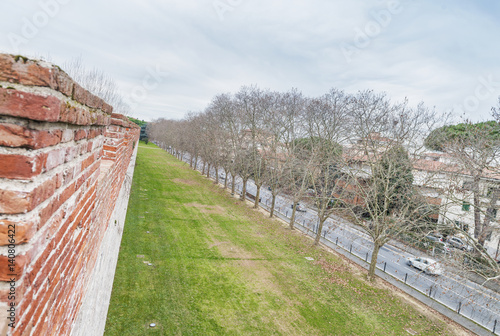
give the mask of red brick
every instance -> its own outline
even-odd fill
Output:
[[[9,260],[8,256],[0,255],[0,281],[10,281],[10,279],[14,277],[17,281],[20,277],[23,272],[25,265],[26,259],[26,255],[16,255],[15,258],[14,272],[9,267]],[[13,273],[15,275],[9,275]]]
[[[50,131],[33,130],[22,126],[11,124],[0,124],[0,145],[8,147],[19,147],[33,149],[38,149],[57,144],[61,141],[62,131],[58,129]]]
[[[22,57],[5,54],[0,54],[0,69],[3,69],[0,73],[0,80],[20,84],[34,86],[45,86],[61,92],[67,96],[71,96],[73,81],[66,73],[57,67],[53,66],[40,66],[37,61],[27,59]]]
[[[61,281],[53,281],[48,287],[45,292],[42,299],[37,306],[37,308],[33,315],[32,320],[36,327],[34,335],[47,335],[36,330],[47,328],[47,324],[44,321],[46,317],[53,313],[52,308],[57,295],[57,293],[60,289],[61,285]]]
[[[60,116],[58,121],[72,124],[81,125],[89,125],[90,123],[89,112],[86,108],[74,105],[70,103],[64,103],[66,104],[61,104],[60,109]]]
[[[64,148],[60,148],[46,153],[46,157],[43,169],[44,172],[49,171],[65,162],[66,154],[66,149]]]
[[[57,97],[51,96],[43,96],[32,93],[9,89],[0,88],[0,108],[1,114],[26,118],[33,120],[45,121],[49,121],[53,122],[58,120],[61,107],[61,102]]]
[[[98,136],[103,134],[103,128],[94,128],[90,130],[88,138],[91,139],[92,139]]]
[[[105,102],[104,102],[102,107],[102,111],[109,115],[111,115],[113,110],[113,107]],[[109,124],[109,122],[108,122],[105,124]],[[108,118],[107,118],[108,120],[110,119]]]
[[[42,66],[36,61],[25,58],[4,54],[0,54],[0,80],[26,85],[35,86],[42,86],[49,87],[62,93],[69,97],[72,97],[81,103],[94,108],[101,109],[108,114],[112,114],[112,108],[101,99],[90,93],[72,80],[66,73],[57,67],[52,65],[46,66]]]
[[[33,296],[33,292],[23,284],[18,287],[16,287],[16,297],[20,295],[20,299],[18,303],[17,301],[17,305],[16,309],[18,314],[18,322],[19,322],[26,316],[30,316],[33,310],[33,308],[28,306],[33,303],[32,302]],[[22,290],[18,293],[18,289]]]
[[[74,139],[74,131],[70,129],[67,129],[63,131],[61,142],[68,142]]]
[[[73,146],[66,148],[65,158],[64,162],[69,162],[73,160],[79,155],[80,155],[79,148],[74,146]]]
[[[61,172],[57,174],[56,175],[56,189],[58,189],[63,185],[64,181],[64,174],[65,173]]]
[[[103,148],[106,151],[116,152],[117,151],[117,147],[115,146],[104,145]]]
[[[28,295],[30,291],[27,291],[27,286],[25,282],[23,281],[17,281],[16,284],[15,299],[14,301],[16,305],[16,309],[19,312],[21,306],[20,303],[26,296],[29,301],[32,296]],[[5,289],[5,290],[0,291],[0,302],[9,302],[9,294],[10,290],[9,289]]]
[[[29,179],[41,173],[46,157],[47,156],[43,153],[34,156],[30,156],[11,154],[0,154],[0,162],[2,163],[0,166],[0,177],[6,178],[17,179]]]
[[[45,253],[36,261],[32,272],[29,272],[34,275],[31,279],[35,292],[38,296],[38,291],[42,288],[43,284],[47,281],[48,276],[52,270],[58,267],[57,259],[59,258],[58,249],[55,254],[50,255],[50,252],[47,256]],[[48,257],[46,261],[45,259]]]
[[[41,222],[40,223],[41,226],[45,225],[46,222],[60,207],[63,204],[75,193],[76,189],[76,183],[72,183],[65,188],[48,206],[41,210],[40,215]]]
[[[0,213],[10,214],[23,213],[30,211],[38,205],[54,194],[57,185],[58,179],[57,175],[43,183],[32,191],[28,192],[0,190]]]
[[[32,323],[28,323],[26,326],[22,321],[21,325],[18,325],[12,335],[15,336],[23,336],[38,335],[36,334],[32,334],[32,329],[33,331],[34,326]]]
[[[74,173],[74,168],[73,168],[65,171],[63,175],[63,180],[64,178],[63,185],[69,184],[68,183],[73,179]]]
[[[57,175],[55,175],[36,188],[34,190],[31,194],[31,206],[29,210],[31,210],[38,205],[47,199],[55,193],[56,187],[58,182],[58,178]]]
[[[94,110],[102,110],[105,103],[103,100],[92,94],[89,91],[77,84],[75,84],[74,89],[73,98],[82,104],[83,104],[89,107]],[[110,113],[104,112],[108,114]]]
[[[23,192],[6,190],[0,190],[0,213],[7,214],[11,214],[27,212],[30,207],[30,200],[27,193]]]
[[[27,276],[32,289],[37,296],[40,289],[42,284],[38,279],[40,278],[40,274],[41,270],[47,262],[47,260],[49,257],[55,244],[51,241],[45,248],[41,254],[40,254],[36,260],[31,260],[31,272]],[[34,251],[30,251],[30,254],[34,254]],[[40,244],[40,242],[37,243]]]
[[[95,142],[88,142],[87,145],[86,152],[88,152],[92,151],[92,150],[94,143]]]
[[[87,130],[83,129],[81,129],[75,132],[74,140],[77,141],[78,141],[87,137]]]
[[[15,244],[21,244],[27,242],[33,236],[37,229],[37,224],[34,220],[30,220],[21,222],[17,222],[6,220],[0,220],[0,245],[7,245],[10,243],[8,235],[14,233],[11,231],[14,227],[15,232],[14,236]]]

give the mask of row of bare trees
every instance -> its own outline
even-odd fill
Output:
[[[219,174],[224,171],[224,186],[228,188],[228,181],[231,176],[231,193],[235,193],[235,180],[238,175],[243,183],[240,199],[245,200],[247,182],[252,179],[257,188],[254,207],[259,207],[260,190],[263,185],[269,186],[272,194],[270,217],[274,214],[277,194],[286,194],[294,205],[289,228],[294,228],[298,202],[307,202],[317,210],[318,226],[315,244],[319,243],[325,221],[334,214],[348,219],[367,233],[374,243],[369,277],[373,278],[379,249],[391,239],[408,233],[421,237],[437,228],[432,218],[441,209],[429,206],[428,197],[435,192],[444,192],[454,183],[443,183],[443,171],[428,169],[414,176],[415,167],[425,151],[424,140],[434,129],[443,126],[445,120],[423,104],[411,108],[407,101],[393,103],[386,95],[367,90],[352,95],[336,88],[317,98],[308,98],[296,89],[285,92],[275,92],[249,85],[232,94],[227,93],[215,96],[207,108],[201,113],[191,113],[183,120],[158,120],[150,124],[148,133],[151,139],[180,158],[189,153],[191,167],[196,168],[201,159],[203,166],[202,173],[207,174],[214,168],[218,184]],[[473,171],[480,176],[484,175],[485,169],[474,168],[470,161],[476,160],[474,144],[449,140],[446,146],[449,154],[457,157],[455,168],[446,170],[447,179],[458,179]],[[480,228],[474,235],[478,245],[484,244],[483,233]],[[474,214],[483,212],[481,204],[474,204]],[[490,172],[493,161],[489,160],[483,164]],[[488,230],[495,227],[493,219],[489,216]],[[492,258],[484,254],[499,274]],[[488,145],[499,149],[498,143]]]

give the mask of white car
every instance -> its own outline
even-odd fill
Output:
[[[296,210],[297,211],[302,212],[306,212],[308,211],[299,204],[301,203],[297,203]],[[293,203],[291,206],[292,210],[294,207]]]
[[[454,236],[448,238],[448,242],[451,246],[465,251],[471,252],[475,249],[473,247],[465,243],[463,239],[462,239],[458,237]]]
[[[439,264],[436,260],[431,259],[429,258],[418,257],[414,258],[408,258],[408,260],[407,264],[420,270],[427,274],[435,275],[439,275],[442,274],[442,270]]]

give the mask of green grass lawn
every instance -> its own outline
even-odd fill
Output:
[[[105,335],[410,335],[407,329],[422,335],[453,335],[450,327],[431,314],[412,306],[380,283],[373,284],[366,282],[364,271],[322,248],[313,247],[311,240],[296,231],[291,231],[279,221],[267,218],[264,214],[233,198],[224,190],[152,144],[140,143],[127,216],[107,321]],[[156,328],[150,328],[149,323],[156,323]],[[313,262],[304,257],[313,257]]]

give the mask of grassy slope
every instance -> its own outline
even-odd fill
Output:
[[[296,232],[291,232],[277,221],[268,219],[261,213],[243,205],[206,179],[151,144],[147,147],[141,142],[133,183],[127,218],[114,284],[105,335],[408,335],[407,328],[418,331],[420,336],[446,334],[446,325],[436,320],[430,320],[385,289],[375,287],[365,281],[363,275],[340,258],[319,248],[313,248],[310,240]],[[147,326],[154,321],[158,326],[153,329]],[[313,257],[314,261],[305,260],[305,256]],[[148,266],[145,261],[151,262],[154,266]]]

